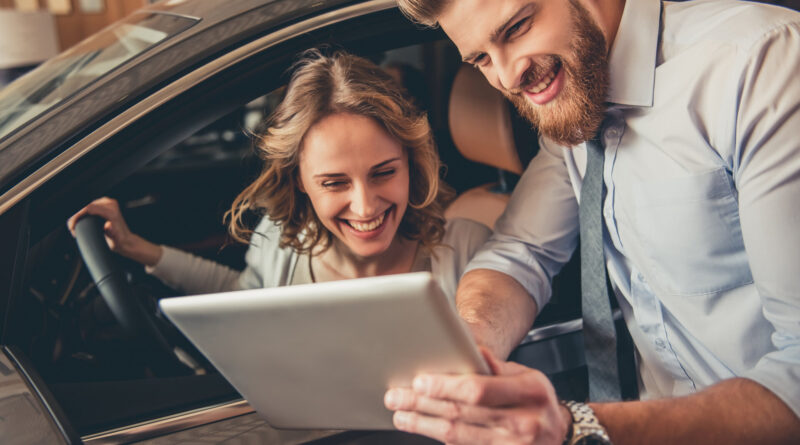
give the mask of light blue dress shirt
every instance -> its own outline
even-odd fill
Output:
[[[727,0],[697,0],[689,2],[661,2],[657,0],[628,0],[610,57],[611,81],[609,111],[602,135],[606,146],[604,177],[607,193],[604,204],[605,255],[612,285],[637,348],[643,399],[690,394],[729,377],[741,376],[755,380],[774,392],[800,416],[800,15],[785,8]],[[545,140],[517,186],[506,211],[496,225],[496,233],[468,267],[499,270],[516,278],[542,307],[551,297],[550,281],[576,248],[578,232],[578,201],[586,160],[585,145],[569,149]]]

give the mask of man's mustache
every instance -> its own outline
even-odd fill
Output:
[[[542,81],[545,75],[552,71],[556,70],[562,66],[562,62],[560,58],[556,56],[549,56],[540,64],[532,65],[523,75],[520,84],[514,88],[505,90],[506,95],[521,95],[523,91],[532,88]]]

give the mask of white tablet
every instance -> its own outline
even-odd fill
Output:
[[[262,416],[274,427],[304,429],[393,429],[390,411],[383,406],[383,394],[389,387],[408,386],[417,373],[489,373],[488,368],[461,319],[430,274],[423,272],[303,285],[163,299],[160,303],[161,309]]]

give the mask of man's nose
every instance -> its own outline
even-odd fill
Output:
[[[498,51],[494,59],[494,66],[496,73],[497,84],[495,85],[496,89],[498,86],[507,91],[512,91],[519,88],[522,77],[529,64],[527,63],[525,58],[514,58],[500,51]]]

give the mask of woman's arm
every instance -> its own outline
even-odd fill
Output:
[[[106,220],[104,226],[106,242],[112,251],[146,266],[146,270],[174,289],[190,294],[237,290],[240,272],[214,262],[176,249],[154,244],[131,231],[122,215],[118,202],[112,198],[102,197],[92,202],[71,217],[67,223],[69,230],[74,234],[75,225],[79,219],[87,215],[96,215]]]

